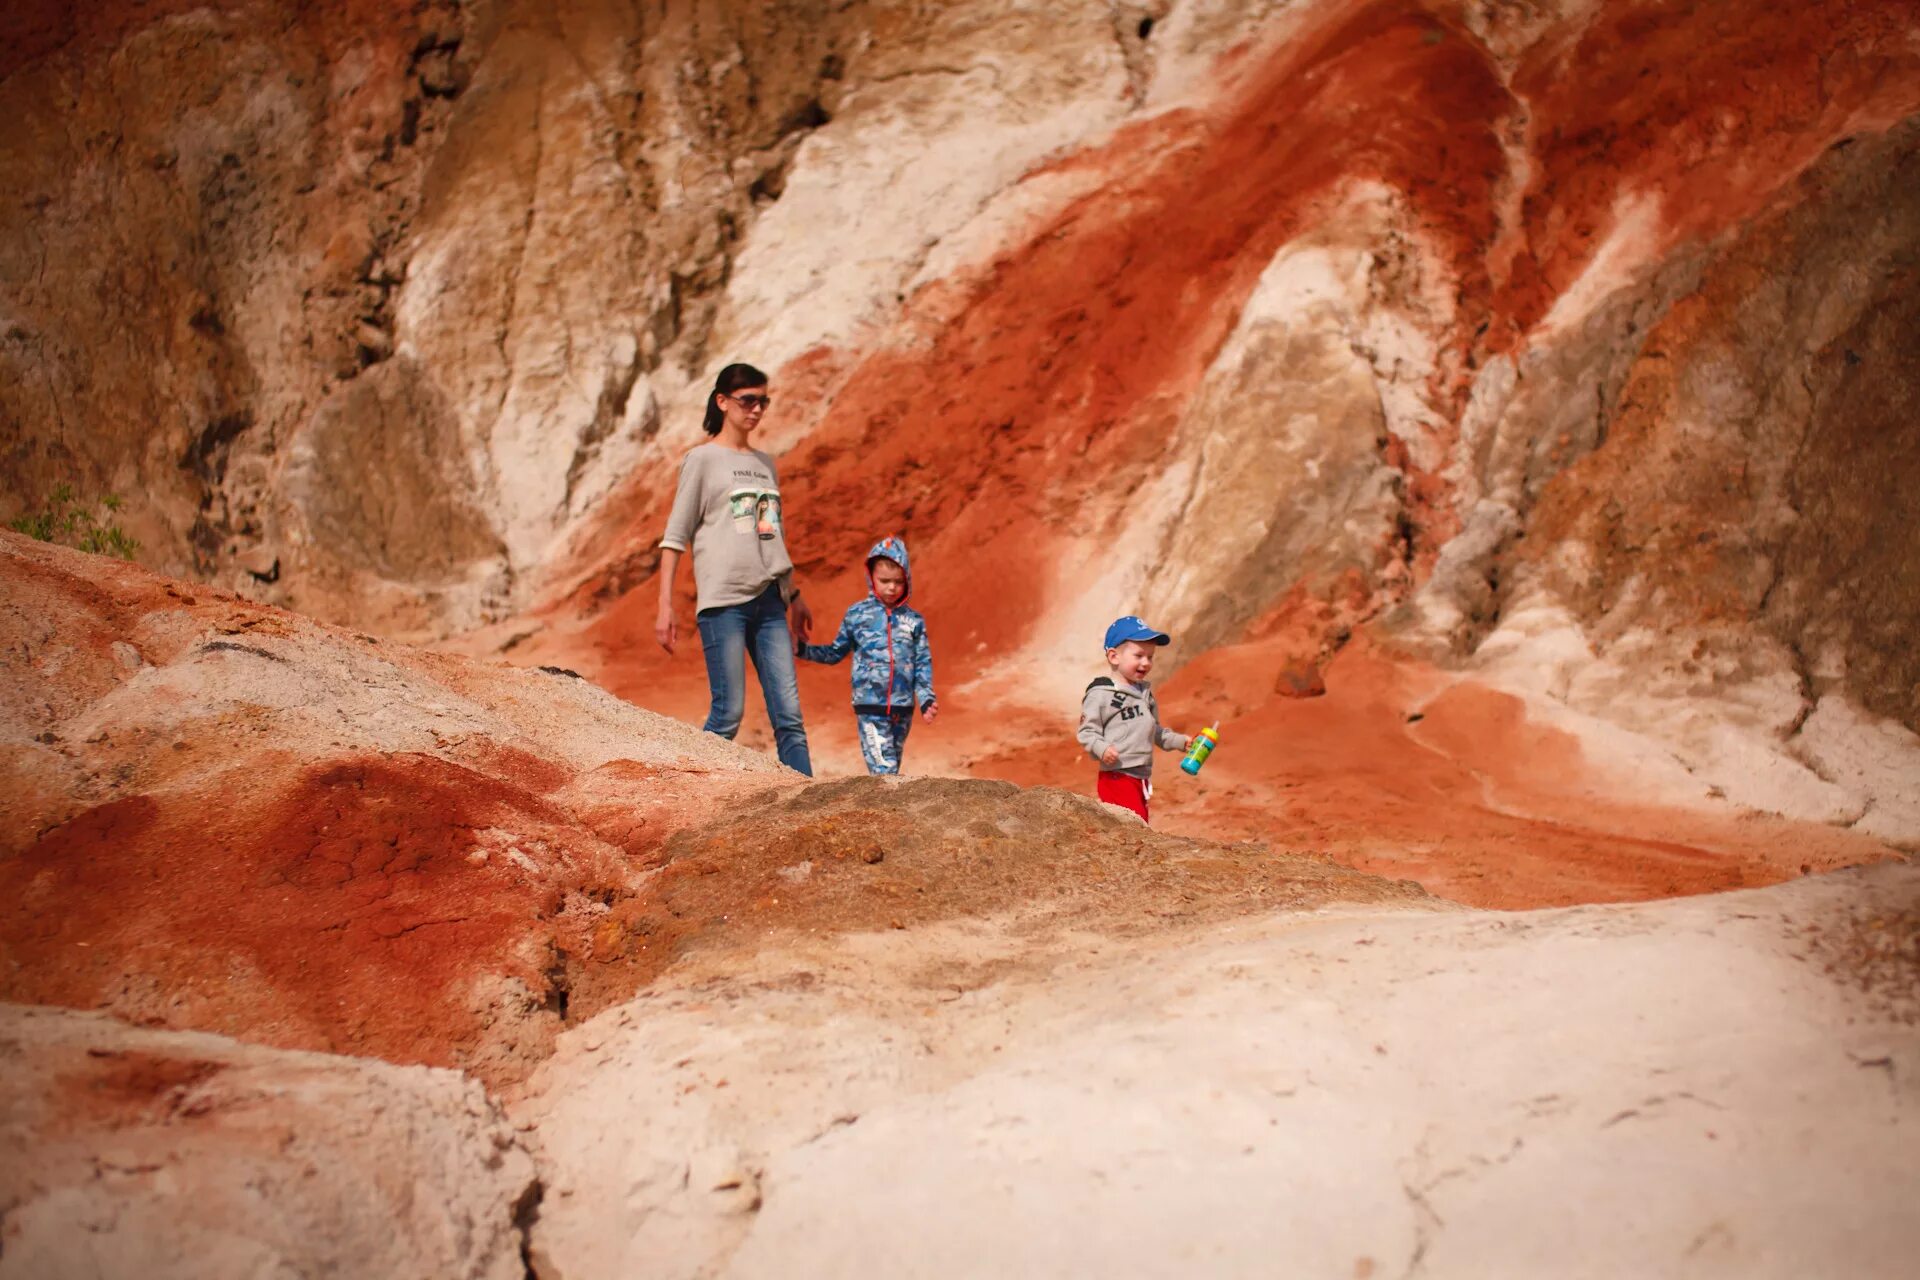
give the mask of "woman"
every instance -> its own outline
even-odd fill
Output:
[[[738,362],[721,369],[707,403],[704,428],[711,441],[693,448],[683,459],[675,501],[663,536],[656,638],[672,654],[678,637],[673,608],[673,584],[681,554],[692,546],[697,597],[697,619],[710,683],[711,703],[704,729],[731,740],[737,732],[745,704],[745,656],[750,653],[759,677],[780,761],[803,775],[812,775],[795,674],[793,634],[808,639],[812,614],[791,581],[792,564],[785,545],[777,471],[770,455],[750,448],[749,440],[771,401],[764,372]]]

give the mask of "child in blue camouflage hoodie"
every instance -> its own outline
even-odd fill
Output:
[[[931,656],[923,617],[905,603],[911,591],[910,563],[904,541],[888,536],[874,545],[866,561],[871,594],[848,608],[835,639],[828,645],[803,645],[798,652],[804,660],[835,665],[852,652],[852,699],[862,753],[871,774],[898,774],[916,700],[925,719],[931,723],[937,715]]]

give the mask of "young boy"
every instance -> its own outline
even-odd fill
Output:
[[[1144,823],[1148,821],[1153,747],[1182,752],[1191,740],[1160,725],[1157,705],[1147,679],[1158,647],[1170,643],[1170,636],[1149,627],[1139,617],[1128,616],[1117,619],[1105,632],[1105,654],[1111,675],[1093,679],[1083,698],[1078,740],[1101,767],[1097,784],[1098,799],[1136,813]]]
[[[828,645],[802,645],[798,655],[809,661],[836,665],[852,651],[854,658],[851,676],[852,699],[861,748],[870,774],[898,774],[916,698],[922,715],[930,724],[937,716],[931,657],[924,618],[905,603],[912,589],[908,553],[903,540],[888,536],[873,546],[866,560],[871,595],[848,608],[835,639]]]

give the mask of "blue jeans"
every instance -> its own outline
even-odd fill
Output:
[[[812,776],[809,751],[802,719],[791,636],[780,590],[776,582],[753,601],[699,611],[697,618],[710,683],[711,703],[704,730],[731,740],[736,736],[745,708],[745,658],[750,652],[758,675],[781,763],[808,777]]]

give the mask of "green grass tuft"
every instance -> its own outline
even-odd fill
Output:
[[[112,520],[125,504],[118,496],[109,494],[93,502],[81,502],[71,485],[62,483],[54,487],[42,508],[17,517],[8,522],[8,528],[38,540],[69,546],[87,552],[131,560],[141,544]]]

